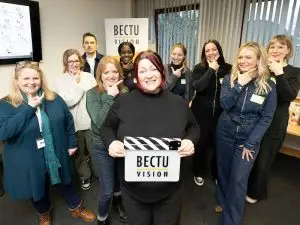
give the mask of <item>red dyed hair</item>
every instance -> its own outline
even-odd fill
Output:
[[[161,82],[160,87],[162,88],[165,81],[165,75],[164,66],[161,58],[157,53],[150,50],[146,50],[148,51],[143,51],[138,54],[134,61],[134,76],[137,82],[137,83],[136,87],[143,91],[143,88],[142,88],[138,78],[138,68],[139,62],[143,59],[147,59],[157,68],[161,75]]]

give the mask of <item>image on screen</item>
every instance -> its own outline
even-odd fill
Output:
[[[30,10],[29,6],[23,5],[0,2],[0,55],[0,59],[25,58],[32,58],[33,54],[32,39],[30,14]]]

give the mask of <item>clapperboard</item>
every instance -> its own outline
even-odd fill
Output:
[[[180,170],[180,157],[177,151],[181,144],[181,139],[177,138],[136,137],[132,137],[126,136],[124,139],[124,146],[127,153],[125,160],[125,180],[129,182],[175,182],[179,180]]]

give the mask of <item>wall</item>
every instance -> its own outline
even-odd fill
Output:
[[[132,17],[132,0],[50,0],[35,0],[39,2],[40,8],[41,32],[42,39],[43,59],[41,66],[45,73],[51,86],[54,77],[62,73],[62,53],[68,48],[76,48],[82,52],[81,39],[84,32],[92,32],[97,36],[99,44],[99,52],[105,53],[105,42],[104,19],[107,18],[125,18]],[[14,69],[14,65],[6,65],[4,66],[0,66],[0,98],[6,95],[9,89],[8,84],[11,76]]]

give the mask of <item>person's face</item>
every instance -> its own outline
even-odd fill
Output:
[[[258,64],[258,60],[256,55],[254,51],[252,49],[248,48],[245,48],[241,50],[238,56],[238,61],[237,59],[238,67],[239,71],[244,73],[247,72],[252,69],[256,68]]]
[[[150,60],[146,59],[141,59],[138,65],[138,76],[139,82],[143,90],[148,93],[156,93],[160,90],[160,86],[162,79],[161,74],[159,71]]]
[[[128,45],[124,45],[121,49],[120,57],[121,61],[125,64],[127,64],[132,61],[133,57],[134,56],[132,51],[130,47]]]
[[[41,86],[41,79],[39,73],[34,69],[28,68],[25,68],[21,69],[19,76],[16,81],[17,85],[22,92],[28,95],[35,96],[40,88]]]
[[[103,83],[104,87],[110,86],[108,87],[111,87],[112,86],[119,81],[119,73],[117,69],[114,64],[110,63],[108,63],[105,69],[101,75],[101,79]]]
[[[80,70],[80,62],[79,58],[76,54],[72,54],[74,55],[69,56],[67,60],[67,62],[68,72],[72,74],[77,74]]]
[[[215,60],[220,56],[219,53],[219,52],[216,45],[213,43],[209,43],[205,45],[205,54],[206,60],[210,61],[214,61]]]
[[[95,38],[91,36],[86,36],[84,39],[83,43],[83,47],[86,53],[90,55],[94,54],[96,52],[97,48],[97,42]]]
[[[278,62],[283,60],[287,58],[286,57],[290,52],[290,50],[287,45],[281,44],[280,42],[276,41],[271,45],[270,46],[268,51],[268,55],[271,60],[274,60]]]
[[[171,53],[171,62],[175,65],[179,65],[183,63],[184,59],[185,58],[184,53],[182,49],[178,47],[175,47]]]

